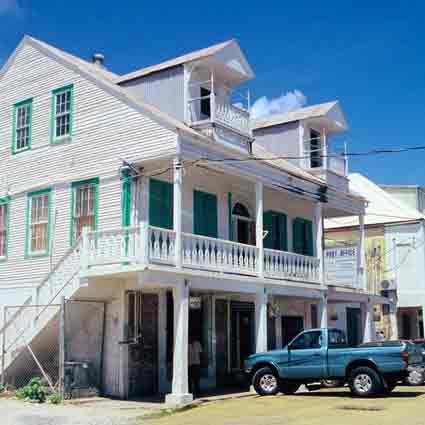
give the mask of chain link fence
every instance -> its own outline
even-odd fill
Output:
[[[5,306],[4,311],[4,330],[1,336],[1,359],[0,382],[4,385],[17,389],[27,385],[32,378],[38,377],[51,392],[61,394],[63,398],[73,398],[86,397],[100,394],[102,386],[102,370],[105,312],[105,304],[101,302],[63,299],[61,304],[39,305]]]

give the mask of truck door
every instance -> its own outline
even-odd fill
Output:
[[[326,365],[326,344],[322,336],[322,331],[317,330],[303,332],[288,345],[288,359],[287,378],[295,380],[300,379],[311,378],[313,379],[325,377]]]

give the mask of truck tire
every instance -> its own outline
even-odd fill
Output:
[[[264,396],[275,395],[279,392],[279,378],[274,370],[268,367],[260,368],[254,375],[253,380],[253,386],[258,395]]]
[[[367,367],[358,367],[352,371],[349,382],[350,389],[353,395],[361,397],[365,397],[372,396],[376,394],[382,393],[383,389],[382,381],[378,373],[374,369]]]
[[[409,374],[405,379],[405,384],[409,385],[410,386],[420,386],[424,384],[424,377],[423,373],[417,370],[412,370]]]

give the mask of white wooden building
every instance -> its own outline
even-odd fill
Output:
[[[368,200],[364,222],[366,238],[365,276],[369,292],[377,294],[386,294],[394,299],[398,314],[389,315],[386,321],[387,309],[377,310],[376,318],[377,326],[381,328],[387,338],[395,339],[399,337],[406,339],[424,338],[423,312],[425,307],[425,241],[422,190],[416,186],[379,186],[362,175],[355,173],[349,176],[351,190],[359,194]],[[325,220],[325,231],[326,243],[329,247],[335,244],[357,244],[357,239],[359,222],[356,216]],[[345,316],[345,311],[338,311],[341,317]]]
[[[188,389],[187,360],[189,334],[201,340],[208,361],[203,371],[202,387],[223,386],[233,374],[243,368],[243,359],[252,352],[283,346],[301,328],[327,326],[327,303],[358,302],[363,310],[363,336],[366,341],[372,337],[371,305],[387,301],[368,292],[360,279],[349,287],[327,286],[323,276],[323,219],[365,214],[365,199],[349,192],[345,156],[321,159],[329,150],[331,136],[348,128],[338,102],[315,106],[255,123],[250,118],[249,105],[240,106],[235,90],[254,75],[237,42],[230,41],[121,76],[107,70],[100,54],[90,63],[33,38],[25,37],[2,68],[0,77],[0,306],[54,304],[62,297],[107,301],[103,360],[103,390],[106,394],[126,398],[166,392],[169,403],[181,403],[192,399]],[[53,316],[41,321],[30,316],[24,307],[0,326],[2,334],[18,325],[31,327],[29,341],[35,341]],[[6,352],[2,359],[6,370],[16,360]],[[151,360],[138,364],[135,353]],[[282,155],[305,158],[289,160],[275,158]]]

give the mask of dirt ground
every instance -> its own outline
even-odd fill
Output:
[[[250,396],[245,398],[225,400],[206,404],[171,415],[149,420],[151,425],[283,425],[419,425],[425,425],[425,387],[402,387],[397,388],[390,396],[372,399],[359,399],[351,397],[348,389],[323,390],[287,396],[280,395],[271,397]]]

